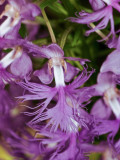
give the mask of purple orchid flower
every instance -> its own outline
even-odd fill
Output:
[[[15,131],[10,131],[9,136],[5,137],[6,141],[11,147],[10,151],[9,151],[11,154],[12,155],[15,157],[20,158],[25,158],[27,160],[34,160],[40,156],[40,145],[38,141],[34,141],[30,140],[34,138],[29,134],[29,133],[25,131],[21,133],[24,136],[26,136],[26,138],[21,137],[14,132]]]
[[[21,51],[19,49],[15,48],[10,52],[8,53],[10,54],[5,55],[0,61],[0,85],[3,86],[5,86],[3,85],[13,80],[14,78],[15,80],[15,76],[10,73],[6,71],[6,69],[14,60],[20,56],[21,56]],[[14,53],[18,52],[18,54],[17,55]]]
[[[80,75],[72,82],[68,85],[65,84],[65,81],[69,82],[75,76],[76,76],[79,70],[75,68],[71,65],[68,63],[66,63],[64,59],[74,60],[78,60],[81,64],[82,65],[84,65],[87,60],[82,59],[78,58],[64,57],[64,54],[62,49],[56,44],[52,44],[47,47],[39,48],[40,51],[38,56],[41,55],[40,53],[44,54],[44,58],[45,56],[49,59],[48,64],[48,68],[46,64],[43,69],[34,72],[35,75],[38,76],[42,83],[49,84],[50,84],[54,76],[55,82],[55,87],[51,87],[41,84],[34,83],[26,81],[26,83],[22,82],[18,84],[33,94],[24,95],[19,97],[19,98],[23,98],[25,100],[40,100],[43,102],[36,106],[41,108],[32,113],[28,113],[28,115],[36,115],[30,123],[34,124],[43,121],[50,119],[46,126],[47,127],[52,125],[51,130],[52,130],[56,131],[59,126],[60,126],[61,130],[68,132],[75,132],[78,130],[78,126],[82,126],[86,127],[86,125],[83,118],[83,121],[82,118],[82,113],[79,107],[83,102],[87,101],[91,97],[90,92],[91,89],[87,89],[88,91],[87,95],[89,94],[89,96],[85,96],[87,97],[81,100],[79,96],[80,96],[79,91],[81,91],[81,98],[83,95],[84,98],[86,88],[85,89],[79,89],[79,87],[83,85],[89,78],[93,72],[93,69],[91,72],[87,72],[87,69],[83,66],[84,68]],[[52,108],[49,109],[49,104],[50,104],[52,100],[57,104],[53,105],[52,103]],[[75,119],[75,115],[76,113],[76,117]],[[72,69],[72,74],[71,72]]]
[[[119,48],[120,38],[118,38],[117,41],[112,41],[112,43],[108,45],[112,45],[117,49],[110,54],[109,54],[107,58],[102,65],[100,69],[100,72],[97,79],[97,84],[93,86],[95,89],[94,95],[101,96],[102,96],[102,98],[98,100],[92,108],[91,113],[91,114],[95,116],[96,125],[91,129],[92,134],[96,134],[100,135],[104,134],[108,134],[108,140],[109,144],[112,149],[114,154],[119,154],[118,149],[120,146],[118,141],[117,146],[116,148],[115,145],[114,138],[116,134],[117,134],[120,127],[120,92],[117,88],[117,84],[119,83],[119,74],[120,76],[119,69]]]
[[[0,47],[1,49],[8,48],[12,48],[12,50],[0,60],[1,70],[0,68],[1,74],[1,79],[2,77],[1,82],[2,80],[3,79],[8,82],[8,81],[16,79],[16,78],[23,79],[32,71],[32,62],[29,56],[27,55],[25,50],[18,44],[18,45],[16,44],[12,45],[11,42],[13,40],[15,44],[16,39],[12,40],[14,39],[6,39],[2,38],[0,41],[1,43]],[[7,70],[6,70],[10,65],[10,69],[11,73],[7,72]]]
[[[106,72],[104,73],[99,73],[97,81],[98,83],[94,86],[93,86],[96,90],[95,95],[102,96],[102,98],[98,100],[92,108],[91,113],[91,114],[95,116],[95,122],[93,127],[91,130],[91,134],[95,136],[95,135],[99,135],[108,134],[107,139],[108,137],[108,142],[110,146],[111,149],[113,150],[114,147],[114,154],[118,154],[118,152],[116,148],[115,150],[114,143],[115,143],[114,140],[115,135],[117,134],[120,127],[120,92],[116,87],[116,75],[112,72]],[[119,145],[116,147],[119,148]]]
[[[102,96],[103,99],[98,100],[93,107],[91,111],[91,114],[100,119],[110,119],[111,114],[114,113],[114,115],[118,121],[119,123],[120,117],[120,102],[119,91],[116,87],[116,77],[112,72],[109,72],[105,73],[100,73],[98,76],[98,83],[94,86],[96,90],[97,91],[93,94],[97,95]]]
[[[104,94],[104,101],[105,101],[107,106],[110,106],[110,108],[107,107],[108,112],[110,113],[110,109],[111,107],[111,111],[115,114],[116,118],[120,119],[120,99],[119,92],[120,92],[116,87],[117,83],[119,83],[119,78],[120,74],[119,69],[119,50],[120,38],[118,38],[116,45],[116,50],[114,51],[110,54],[108,56],[102,65],[100,71],[101,72],[98,77],[98,85],[96,85],[96,86],[99,92],[101,87],[102,89],[102,94]],[[102,101],[100,101],[100,104],[102,104]],[[99,107],[102,109],[105,107]],[[103,87],[100,86],[101,83]],[[105,105],[100,105],[103,106]],[[93,109],[94,111],[94,106]],[[102,111],[101,113],[103,113]]]
[[[86,142],[84,142],[84,137],[83,137],[77,133],[66,133],[59,130],[58,130],[55,132],[50,132],[50,130],[49,129],[45,130],[44,129],[40,131],[38,130],[40,130],[38,126],[34,126],[36,127],[34,128],[37,132],[35,137],[39,137],[34,139],[36,140],[34,141],[40,141],[41,151],[41,155],[43,155],[43,159],[45,160],[49,159],[50,160],[59,160],[61,159],[66,160],[70,159],[75,160],[89,160],[88,155],[93,152],[103,152],[105,147],[103,146],[95,146],[90,144]],[[42,136],[44,138],[39,138],[40,135],[40,137]]]
[[[5,7],[4,11],[1,13],[0,18],[0,19],[4,17],[5,16],[7,17],[2,23],[0,26],[0,37],[2,37],[6,36],[9,32],[11,33],[12,31],[17,30],[18,31],[20,27],[21,22],[25,20],[34,20],[34,16],[35,17],[40,14],[40,10],[39,7],[38,7],[34,4],[30,3],[26,3],[25,0],[8,0],[8,2]]]
[[[95,26],[95,27],[91,29],[86,32],[86,35],[90,35],[89,34],[96,31],[97,30],[101,30],[107,27],[109,21],[110,21],[111,29],[110,33],[106,36],[103,40],[107,39],[109,36],[113,35],[114,38],[115,36],[114,22],[113,17],[113,8],[114,8],[118,11],[120,12],[120,7],[119,3],[120,1],[118,0],[90,0],[90,4],[91,4],[94,10],[94,12],[92,13],[87,13],[83,11],[84,12],[79,12],[79,15],[77,15],[77,18],[72,18],[74,17],[69,18],[70,21],[78,23],[90,25],[90,23],[96,22],[101,20],[101,22],[97,23],[99,24]]]
[[[120,69],[119,62],[119,47],[120,39],[119,37],[116,46],[116,50],[109,54],[107,58],[102,65],[100,69],[100,74],[98,76],[97,85],[95,85],[95,86],[97,93],[95,94],[102,95],[104,97],[104,101],[106,105],[110,107],[116,118],[119,119],[120,117],[120,100],[119,91],[116,87],[117,83],[119,83],[119,74],[120,76],[119,67]],[[102,101],[99,101],[99,105],[103,106],[102,105]],[[103,109],[103,107],[99,107],[102,109]],[[108,107],[107,110],[109,110]],[[93,109],[94,111],[94,106]],[[96,104],[95,106],[97,106]]]

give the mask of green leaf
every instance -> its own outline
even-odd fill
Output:
[[[11,48],[7,48],[9,49],[2,50],[4,53],[8,53],[13,50]]]
[[[20,28],[19,33],[23,39],[24,38],[25,38],[27,34],[27,32],[25,24],[21,24],[21,28]]]
[[[51,6],[52,6],[53,3],[57,1],[58,0],[42,0],[40,4],[40,8],[43,9],[46,7]]]
[[[56,2],[49,6],[50,10],[51,9],[55,12],[60,15],[61,14],[63,14],[63,16],[68,16],[68,13],[60,3]]]
[[[72,29],[71,25],[70,27],[65,30],[60,40],[60,43],[59,44],[62,49],[63,49],[68,35],[71,31]]]
[[[69,15],[74,15],[74,14],[76,10],[73,6],[69,0],[61,0],[64,7],[67,11],[68,11]]]

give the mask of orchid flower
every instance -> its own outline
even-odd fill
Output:
[[[40,9],[34,4],[30,3],[26,3],[25,0],[8,0],[8,2],[5,6],[5,8],[3,12],[1,13],[0,18],[0,19],[4,17],[4,16],[7,17],[2,23],[0,26],[0,37],[3,37],[7,35],[8,33],[13,31],[16,30],[17,30],[17,33],[20,27],[21,22],[23,22],[25,20],[34,20],[34,16],[35,17],[40,14]],[[3,3],[2,5],[4,5]]]
[[[65,160],[71,159],[76,160],[89,160],[88,155],[93,152],[103,152],[105,148],[105,146],[101,145],[94,145],[90,144],[86,141],[84,141],[84,134],[82,137],[80,133],[66,133],[59,130],[58,130],[55,132],[50,132],[50,128],[40,130],[40,126],[36,125],[34,127],[35,131],[36,129],[36,134],[34,139],[32,140],[40,142],[40,149],[43,160],[49,159],[50,160],[58,160],[62,159]]]
[[[118,0],[90,0],[90,4],[91,4],[94,10],[94,12],[92,13],[87,13],[83,11],[84,12],[79,12],[79,15],[77,15],[77,18],[72,17],[68,19],[70,20],[70,21],[82,24],[87,24],[89,27],[91,22],[92,23],[100,21],[95,27],[91,29],[86,32],[86,35],[90,35],[89,34],[96,31],[97,30],[101,30],[107,27],[107,26],[110,20],[111,30],[110,32],[103,40],[109,39],[107,38],[112,35],[114,38],[115,36],[114,22],[113,17],[113,8],[114,8],[118,11],[120,12],[120,7],[119,3],[120,1]]]
[[[36,108],[40,107],[41,108],[32,113],[25,113],[32,116],[35,115],[35,116],[31,121],[32,124],[38,123],[49,119],[49,121],[46,126],[46,127],[51,126],[51,130],[56,131],[59,126],[60,126],[61,130],[67,132],[75,132],[78,130],[78,126],[82,126],[86,127],[86,119],[79,108],[79,107],[83,102],[88,101],[91,96],[91,89],[87,89],[88,88],[83,89],[79,89],[80,86],[84,84],[89,78],[93,72],[94,71],[88,72],[87,71],[85,67],[84,68],[82,72],[81,70],[81,74],[72,82],[68,85],[66,85],[65,81],[69,82],[70,81],[78,74],[79,69],[75,68],[71,65],[68,63],[66,63],[64,59],[75,60],[79,61],[83,67],[87,60],[82,59],[78,58],[64,57],[64,55],[63,51],[59,46],[55,44],[52,44],[47,47],[40,48],[40,53],[44,54],[49,60],[48,62],[48,66],[46,65],[40,70],[34,72],[34,75],[39,77],[42,83],[49,84],[52,82],[54,76],[55,82],[55,87],[50,87],[42,84],[34,83],[26,81],[26,83],[22,82],[18,84],[33,94],[29,94],[21,96],[18,98],[23,98],[25,100],[42,100],[42,104],[41,102]],[[52,100],[57,104],[51,106],[53,107],[49,109],[49,104],[50,104]],[[84,97],[85,95],[85,90],[89,91],[88,92],[86,98]],[[83,96],[83,99],[80,99],[79,94],[80,90],[81,92],[81,97]],[[76,113],[76,117],[75,119],[75,115]],[[38,53],[37,56],[39,56]],[[72,74],[71,72],[72,69]]]
[[[100,96],[102,96],[102,98],[97,101],[92,108],[91,113],[91,114],[95,116],[95,124],[91,131],[91,134],[98,135],[108,134],[108,142],[112,149],[115,147],[114,136],[117,134],[120,127],[120,92],[116,87],[116,79],[117,81],[116,75],[112,72],[103,72],[105,73],[100,73],[98,76],[98,82],[97,84],[92,87],[94,87],[96,91],[94,94]],[[119,147],[118,145],[114,150],[115,154],[119,154],[119,153],[116,148],[120,148]]]
[[[18,44],[15,44],[13,45],[9,42],[13,40],[11,39],[6,39],[2,38],[0,41],[1,42],[0,47],[2,49],[7,48],[11,48],[12,50],[8,53],[5,55],[4,53],[4,58],[3,56],[1,60],[0,61],[1,70],[0,68],[1,76],[1,84],[2,82],[2,81],[7,82],[13,80],[17,78],[24,79],[25,76],[29,74],[32,70],[32,62],[30,58],[26,53],[26,52],[23,47]],[[6,70],[10,65],[10,69],[11,73],[7,72],[7,70]],[[16,41],[15,39],[14,42]],[[5,44],[3,43],[6,42]]]

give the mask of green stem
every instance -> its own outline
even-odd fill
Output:
[[[60,43],[61,44],[59,44],[62,49],[63,49],[68,35],[71,31],[72,29],[72,27],[69,27],[69,28],[65,30],[61,38]]]
[[[94,31],[103,39],[105,39],[107,42],[108,38],[107,39],[105,34],[99,30]],[[93,29],[95,28],[95,25],[93,23],[90,23],[90,25]],[[106,39],[105,38],[106,38]]]
[[[44,10],[43,8],[42,10],[42,14],[43,16],[49,31],[51,38],[52,42],[55,43],[56,43],[56,39],[52,28],[50,23]]]

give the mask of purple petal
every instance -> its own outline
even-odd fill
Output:
[[[67,64],[67,72],[64,73],[64,77],[66,82],[70,82],[79,72],[81,70],[73,66],[69,63],[65,63]]]
[[[0,116],[6,115],[7,117],[7,114],[10,114],[10,111],[13,107],[14,109],[15,104],[9,94],[4,90],[0,88]]]
[[[4,87],[5,84],[3,83],[7,83],[5,82],[10,83],[12,80],[13,82],[16,78],[16,76],[15,76],[10,73],[5,70],[7,69],[4,69],[1,65],[0,63],[0,87]]]
[[[89,1],[91,5],[94,10],[95,11],[96,11],[105,7],[105,3],[101,0],[89,0]]]
[[[91,60],[78,58],[72,57],[64,57],[64,59],[67,59],[73,61],[79,61],[81,65],[83,65],[87,62],[91,62],[89,61]]]
[[[52,82],[53,78],[53,73],[50,74],[48,68],[48,64],[47,63],[41,68],[43,69],[37,70],[34,72],[34,76],[37,76],[39,78],[42,83],[46,84],[50,84]]]
[[[19,23],[12,28],[11,29],[7,34],[5,34],[4,38],[13,39],[15,39],[21,36],[18,34],[18,32],[21,26],[21,21],[19,21]],[[6,47],[7,47],[7,46],[6,45]]]
[[[96,134],[101,135],[109,133],[111,137],[114,137],[118,131],[119,127],[119,121],[115,120],[106,120],[96,119],[96,126],[94,126],[94,130],[93,128],[92,133]]]
[[[6,137],[7,144],[8,143],[13,149],[9,152],[12,152],[10,153],[16,157],[23,158],[21,157],[21,153],[24,154],[28,154],[32,155],[32,157],[30,159],[32,160],[33,155],[34,155],[34,158],[33,159],[38,156],[40,155],[40,151],[39,142],[35,141],[33,141],[29,140],[33,137],[28,133],[27,132],[23,133],[25,132],[22,133],[23,137],[21,137],[14,132],[12,131],[11,130],[8,137]],[[26,139],[24,137],[25,135]]]
[[[67,104],[66,102],[64,88],[60,87],[62,88],[59,88],[58,92],[59,96],[57,104],[52,108],[47,110],[47,111],[40,115],[39,121],[42,121],[50,119],[46,126],[47,127],[51,125],[52,125],[51,127],[51,131],[56,131],[60,125],[60,129],[63,131],[68,132],[73,131],[73,132],[77,131],[78,127],[78,123],[74,120],[73,114],[72,107]],[[64,118],[64,122],[63,120]]]
[[[64,53],[62,49],[56,44],[52,44],[48,46],[46,46],[40,47],[36,45],[31,42],[28,41],[24,39],[8,39],[0,38],[0,48],[12,48],[16,46],[20,46],[24,49],[27,50],[28,53],[33,53],[33,56],[45,58],[49,58],[48,59],[55,57],[62,58],[64,55]]]
[[[17,0],[17,2],[16,4],[16,0],[8,0],[9,3],[15,7],[19,8],[18,7],[19,5],[20,8],[26,4],[25,0]]]
[[[33,19],[41,13],[40,9],[37,5],[28,3],[29,4],[27,4],[24,6],[22,6],[21,15],[22,18],[29,20],[35,20]]]
[[[105,73],[107,72],[103,73],[100,73],[98,76],[97,81],[97,85],[94,85],[94,87],[96,90],[96,94],[100,95],[104,95],[102,94],[108,89],[112,87],[113,88],[115,88],[116,84],[115,79],[116,81],[116,78],[114,74],[110,72]]]
[[[71,87],[72,88],[70,89],[75,88],[73,89],[78,88],[84,84],[90,77],[94,72],[94,70],[88,72],[86,68],[84,68],[80,75],[67,87]]]
[[[0,48],[12,48],[18,45],[20,45],[18,46],[22,45],[26,43],[26,41],[22,39],[15,39],[17,38],[11,39],[13,38],[10,39],[0,38]]]
[[[111,0],[111,6],[116,9],[116,10],[120,12],[120,6],[119,2],[120,2],[119,0],[113,0],[115,1]]]
[[[72,22],[74,22],[83,24],[87,24],[89,25],[91,23],[99,21],[97,22],[99,22],[95,27],[87,31],[86,33],[87,37],[90,33],[97,31],[95,30],[100,30],[106,28],[110,20],[111,26],[111,30],[109,34],[104,38],[103,39],[103,40],[108,38],[112,33],[113,37],[115,34],[114,27],[114,23],[112,11],[112,7],[109,5],[104,8],[92,13],[88,13],[84,12],[85,11],[79,13],[79,16],[76,16],[79,18],[75,18],[73,17],[67,18]],[[91,26],[89,27],[91,28]]]
[[[106,106],[102,99],[98,100],[93,106],[91,112],[91,114],[98,118],[103,119],[108,119],[110,116],[112,112],[110,108],[111,107]]]
[[[87,13],[83,11],[84,12],[79,12],[78,18],[72,18],[71,16],[70,20],[73,22],[85,24],[89,24],[97,21],[105,17],[108,18],[109,18],[109,16],[111,15],[111,11],[111,7],[106,7],[98,11],[91,13]],[[110,13],[110,15],[109,15],[107,15],[108,11]],[[106,19],[106,22],[103,23],[105,23],[109,20]]]
[[[111,38],[113,39],[108,39],[108,41],[106,43],[109,48],[118,48],[120,46],[117,44],[120,44],[120,37],[119,39],[116,37]]]
[[[117,75],[119,75],[120,73],[120,68],[119,70],[120,66],[119,58],[120,60],[120,55],[118,50],[115,50],[115,51],[108,55],[107,59],[105,61],[102,65],[100,71],[101,72],[106,72],[110,71]]]
[[[23,16],[21,17],[25,19],[29,19],[33,20],[33,18],[40,14],[40,8],[36,5],[31,3],[27,3],[25,0],[16,0],[18,1],[14,0],[8,0],[9,3],[13,6],[19,10],[20,14],[20,16]]]
[[[27,23],[26,25],[28,33],[29,33],[27,37],[28,40],[31,41],[35,40],[36,36],[37,36],[39,29],[40,26],[38,24],[34,24],[30,23],[32,24]]]
[[[120,152],[120,139],[115,143],[114,147],[116,154],[118,154],[119,156]]]
[[[94,96],[95,88],[93,87],[85,87],[80,89],[79,89],[76,91],[79,97],[78,96],[79,101],[82,105],[82,103],[86,104],[84,102],[90,103],[88,102],[90,102],[90,98]]]
[[[23,78],[29,74],[32,70],[32,62],[30,58],[28,58],[30,57],[26,55],[28,54],[23,53],[21,57],[17,59],[11,64],[10,69],[13,74],[22,78]]]
[[[62,49],[56,44],[52,44],[48,46],[47,45],[45,53],[47,58],[57,57],[62,58],[64,55],[64,53]]]

